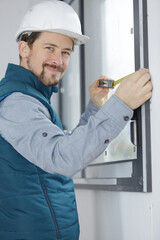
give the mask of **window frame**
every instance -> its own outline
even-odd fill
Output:
[[[105,190],[114,191],[144,192],[152,192],[151,169],[151,151],[150,116],[150,101],[147,101],[145,104],[134,111],[134,115],[132,119],[137,121],[137,137],[138,141],[137,148],[137,158],[135,159],[101,163],[95,164],[91,164],[79,173],[79,175],[74,177],[74,183],[76,188]],[[135,70],[138,70],[140,68],[149,68],[148,55],[148,42],[147,9],[147,0],[133,0],[134,30],[135,59]],[[106,177],[100,178],[93,178],[91,177],[87,178],[87,171],[93,172],[95,167],[97,171],[101,166],[109,168],[111,173],[115,173],[115,169],[125,169],[125,166],[132,169],[131,177],[118,177],[124,175],[119,172],[117,176],[113,175],[108,177],[106,172]],[[85,47],[86,46],[82,45],[80,51],[80,57],[81,71],[80,73],[82,81],[81,82],[81,113],[83,113],[85,108]],[[79,7],[80,11],[79,15],[81,20],[83,33],[85,33],[84,24],[84,0],[76,0],[79,1]],[[72,3],[73,1],[69,2]]]

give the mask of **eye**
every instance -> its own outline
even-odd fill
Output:
[[[62,53],[67,56],[70,56],[71,53],[67,51],[63,51]]]
[[[45,48],[51,51],[53,51],[53,47],[47,47]]]

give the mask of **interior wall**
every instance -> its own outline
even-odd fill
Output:
[[[151,102],[151,136],[152,158],[152,180],[153,184],[152,203],[152,222],[153,240],[160,240],[160,227],[159,229],[160,223],[160,158],[159,160],[160,152],[159,142],[160,130],[160,113],[159,109],[160,101],[160,79],[159,74],[160,52],[160,30],[159,26],[160,18],[159,12],[160,12],[160,0],[148,0],[148,23],[149,45],[149,62],[150,70],[152,78],[153,86],[153,96]]]
[[[1,62],[0,69],[0,79],[3,77],[6,70],[6,67],[8,63],[14,63],[19,64],[18,46],[15,40],[15,35],[17,30],[18,30],[20,22],[24,15],[27,9],[34,4],[35,4],[41,1],[39,0],[24,0],[26,1],[17,0],[11,1],[13,0],[1,0],[0,3],[0,28],[1,32],[0,47],[0,64]]]
[[[8,63],[20,64],[19,63],[18,44],[16,43],[15,38],[16,31],[18,30],[21,20],[26,12],[31,6],[40,2],[42,1],[40,0],[24,0],[26,1],[18,0],[1,0],[0,3],[0,29],[1,33],[0,46],[0,80],[2,79],[5,73]],[[53,106],[54,106],[54,108],[58,113],[58,94],[53,94],[51,101]]]

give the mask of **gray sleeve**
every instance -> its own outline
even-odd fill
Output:
[[[99,110],[100,108],[94,105],[93,105],[91,101],[89,101],[88,105],[85,111],[82,115],[79,122],[78,126],[83,125],[85,125],[88,121],[89,118],[92,114],[92,116],[96,114]]]
[[[111,97],[106,104],[93,115],[88,116],[87,124],[83,125],[83,124],[74,129],[70,135],[64,135],[63,131],[51,122],[49,112],[37,99],[20,93],[13,93],[0,103],[0,134],[7,141],[23,156],[29,161],[38,166],[47,172],[52,173],[58,173],[70,177],[80,170],[87,166],[92,161],[102,153],[106,148],[108,143],[116,137],[127,124],[126,117],[127,115],[129,120],[132,117],[133,111],[115,96]]]

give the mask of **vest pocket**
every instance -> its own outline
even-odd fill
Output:
[[[61,238],[60,237],[60,236],[57,223],[56,220],[54,212],[50,202],[49,197],[48,197],[46,188],[44,183],[41,182],[41,185],[45,198],[50,211],[54,225],[55,227],[57,239]]]

